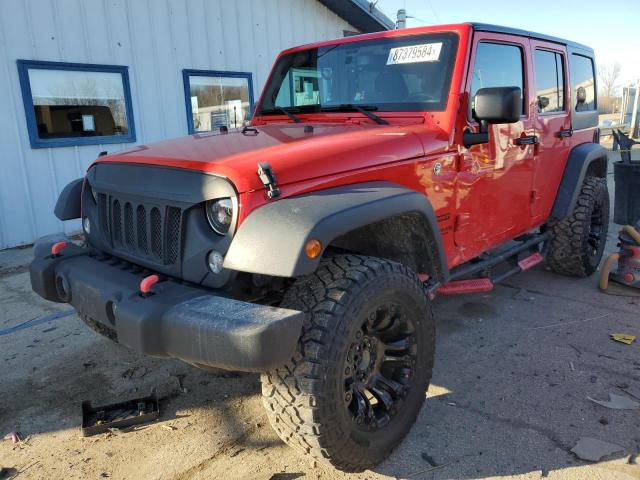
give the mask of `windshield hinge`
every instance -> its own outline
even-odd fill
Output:
[[[277,185],[277,181],[274,173],[270,164],[268,163],[259,163],[257,172],[259,177],[263,184],[267,189],[267,197],[270,199],[280,196],[280,190]]]

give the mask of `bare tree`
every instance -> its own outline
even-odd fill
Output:
[[[606,65],[599,68],[599,74],[601,89],[601,97],[609,103],[613,114],[613,109],[615,92],[621,71],[621,67],[620,63],[616,61],[611,65]]]

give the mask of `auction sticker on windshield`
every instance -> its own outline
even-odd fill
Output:
[[[442,45],[442,41],[437,43],[433,43],[418,45],[399,47],[390,49],[386,65],[428,62],[438,61]]]

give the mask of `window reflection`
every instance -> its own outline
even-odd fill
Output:
[[[596,109],[594,71],[592,59],[581,55],[573,54],[571,60],[570,66],[572,89],[572,103],[576,112],[587,111],[591,111]]]
[[[199,132],[211,131],[223,126],[230,128],[237,128],[242,126],[244,121],[249,119],[250,114],[249,79],[244,77],[204,76],[191,75],[188,76],[193,127],[194,131]]]
[[[28,76],[38,135],[39,139],[50,139],[95,136],[112,136],[127,135],[129,130],[122,74],[114,72],[100,72],[61,70],[50,70],[38,68],[28,69]]]
[[[375,39],[310,49],[287,54],[280,58],[274,68],[271,80],[266,86],[263,102],[260,106],[260,114],[281,114],[280,108],[289,108],[301,113],[311,113],[328,109],[339,110],[342,105],[365,105],[375,111],[440,111],[445,108],[458,38],[452,34],[430,34],[417,36]]]
[[[479,88],[496,87],[519,87],[521,90],[521,97],[523,100],[522,112],[525,113],[524,96],[523,64],[522,55],[522,51],[519,46],[512,45],[482,42],[477,45],[471,89],[470,93],[472,101]],[[470,109],[471,114],[472,105]]]
[[[534,58],[536,91],[539,113],[549,113],[564,111],[564,87],[563,60],[561,54],[554,52],[536,49]]]

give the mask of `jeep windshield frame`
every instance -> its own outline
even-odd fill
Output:
[[[353,112],[360,103],[366,109],[381,112],[442,112],[446,110],[459,41],[458,34],[453,32],[435,32],[423,34],[386,37],[341,43],[285,53],[277,60],[256,111],[257,116],[282,115],[282,109],[288,109],[298,115],[308,113]],[[340,109],[341,104],[350,108]]]

